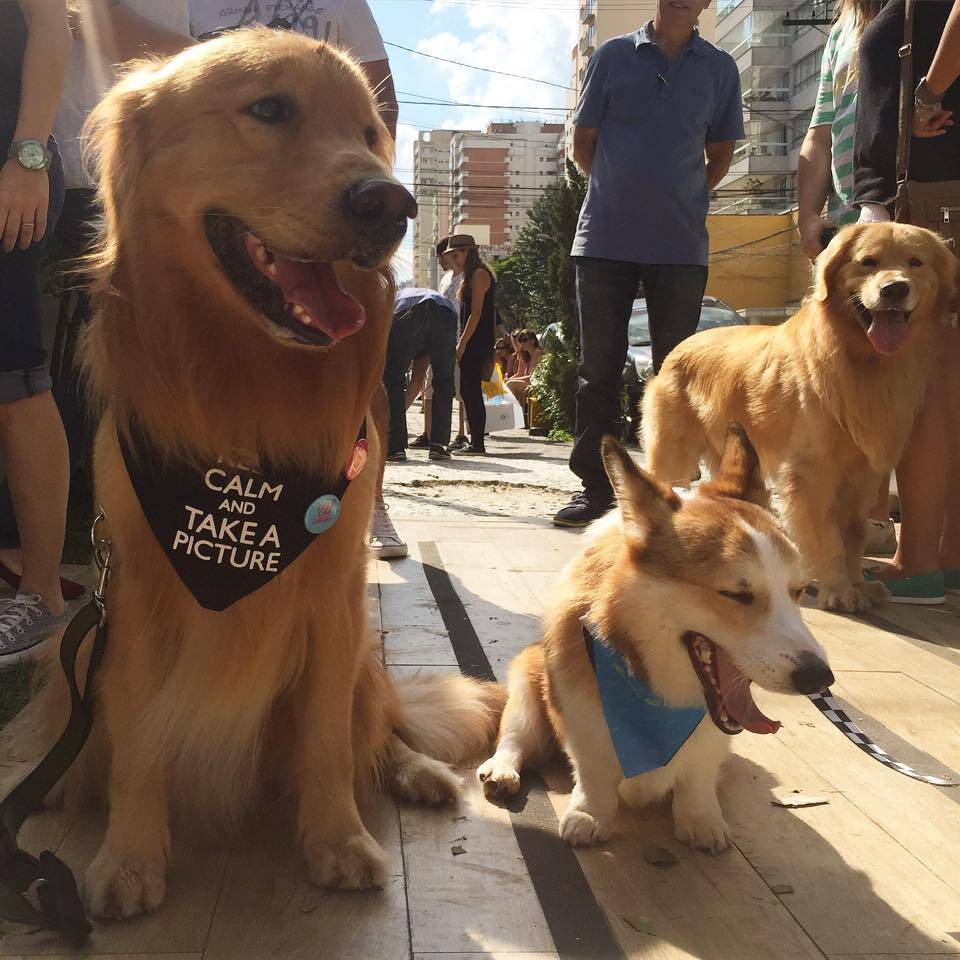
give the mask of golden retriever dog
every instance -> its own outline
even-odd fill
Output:
[[[453,677],[392,682],[367,628],[366,541],[381,441],[368,417],[369,464],[365,470],[358,434],[381,376],[395,292],[387,265],[417,207],[391,173],[393,146],[370,91],[354,62],[329,47],[294,34],[259,29],[237,32],[136,70],[108,93],[90,121],[106,222],[92,274],[95,312],[82,361],[102,413],[95,448],[95,486],[112,542],[113,573],[107,595],[109,635],[100,674],[95,732],[84,758],[108,778],[109,827],[86,877],[86,896],[94,915],[126,917],[158,908],[164,898],[172,808],[193,807],[215,820],[238,819],[264,783],[297,799],[299,834],[311,877],[316,884],[358,889],[381,886],[387,873],[386,856],[362,824],[357,804],[381,786],[409,800],[440,802],[455,798],[461,782],[445,764],[481,752],[493,737],[503,697],[499,688]],[[324,495],[348,469],[353,478],[341,502],[294,518],[315,535],[295,558],[282,553],[287,529],[265,528],[260,516],[297,478]],[[195,504],[173,501],[178,534],[161,543],[131,477],[148,486],[155,471],[196,478],[224,499],[204,516]],[[229,604],[199,603],[173,565],[193,556],[208,572],[194,589],[264,574],[266,582]],[[60,730],[66,688],[52,682],[45,688],[61,709],[50,711],[52,729]]]
[[[861,565],[866,520],[881,482],[899,461],[941,345],[957,291],[957,261],[948,247],[932,232],[906,224],[853,225],[840,231],[817,260],[813,291],[797,314],[781,325],[731,327],[700,332],[674,348],[644,396],[642,425],[648,468],[658,479],[682,485],[694,478],[701,456],[711,468],[717,461],[728,421],[741,421],[757,450],[765,476],[776,484],[789,530],[819,584],[819,599],[824,608],[854,612],[884,601],[887,589],[879,582],[864,582]]]
[[[619,507],[589,528],[583,548],[565,569],[544,617],[542,641],[523,652],[509,667],[507,701],[495,755],[479,767],[478,776],[488,796],[501,797],[516,792],[522,767],[541,762],[560,744],[572,764],[576,785],[560,824],[560,835],[572,845],[588,845],[608,839],[620,799],[635,807],[671,794],[676,835],[683,842],[718,854],[730,846],[730,834],[717,798],[717,779],[736,733],[774,734],[780,725],[761,714],[750,692],[751,681],[771,690],[796,694],[816,693],[834,682],[826,656],[801,619],[797,605],[805,587],[800,557],[769,512],[752,501],[764,493],[755,453],[741,428],[732,426],[716,476],[683,498],[638,467],[611,437],[604,441],[603,456]],[[583,619],[601,643],[621,655],[630,674],[644,681],[647,690],[628,700],[630,715],[636,716],[638,695],[648,703],[650,693],[668,708],[696,708],[689,734],[665,763],[644,765],[643,773],[623,762],[611,732],[624,718],[616,713],[613,724],[585,645]],[[642,741],[659,722],[660,713],[641,713],[636,730]]]

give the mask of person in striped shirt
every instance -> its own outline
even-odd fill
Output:
[[[797,173],[798,195],[798,224],[803,251],[812,261],[823,248],[824,232],[857,222],[860,211],[852,205],[854,182],[853,154],[857,101],[857,55],[863,30],[876,14],[880,5],[876,0],[843,0],[838,17],[831,30],[824,49],[818,94],[810,125],[801,149]]]

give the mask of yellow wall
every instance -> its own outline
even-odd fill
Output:
[[[783,308],[799,302],[807,292],[810,279],[810,267],[800,248],[793,215],[732,215],[718,214],[707,216],[710,250],[710,266],[706,293],[724,301],[736,309],[765,308]]]

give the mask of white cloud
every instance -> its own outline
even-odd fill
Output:
[[[505,8],[482,4],[472,4],[462,9],[471,31],[462,31],[469,39],[445,31],[419,41],[418,49],[426,53],[479,66],[568,85],[571,79],[571,53],[577,34],[576,11],[552,14],[541,9]],[[566,107],[565,90],[526,80],[483,72],[451,64],[435,62],[435,66],[447,77],[447,99],[463,103],[556,107]],[[474,108],[451,108],[450,118],[442,126],[482,128],[493,119],[541,118],[562,121],[564,115],[550,111]],[[434,0],[431,11],[450,10],[453,5],[447,0]],[[435,96],[443,97],[441,90]]]

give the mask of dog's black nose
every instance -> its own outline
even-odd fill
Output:
[[[366,178],[353,184],[348,193],[348,201],[350,212],[368,227],[374,229],[396,225],[416,217],[418,210],[417,202],[407,189],[396,181],[374,178]]]
[[[831,686],[834,681],[834,676],[828,664],[812,653],[803,653],[799,660],[799,664],[790,677],[797,692],[803,694],[812,694],[819,693]]]
[[[903,299],[909,294],[910,288],[908,283],[904,281],[895,281],[881,285],[880,294],[884,299],[891,300]]]

